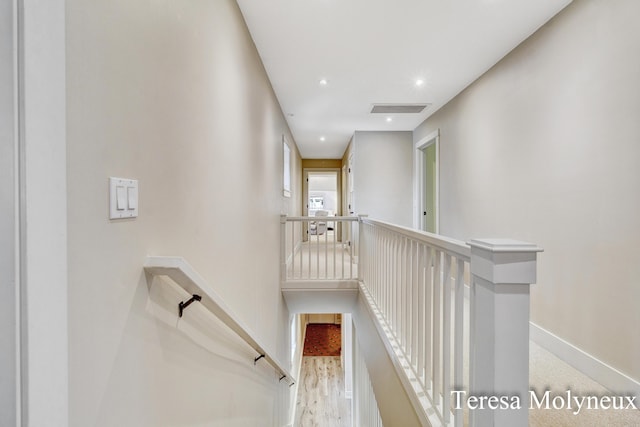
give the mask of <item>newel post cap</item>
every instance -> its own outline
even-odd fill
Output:
[[[544,250],[535,244],[511,239],[489,238],[491,239],[473,239],[467,243],[471,246],[471,273],[492,283],[513,284],[530,284],[536,282],[536,269],[537,253]]]

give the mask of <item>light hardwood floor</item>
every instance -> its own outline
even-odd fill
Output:
[[[305,356],[302,361],[301,380],[297,399],[295,423],[295,427],[351,427],[351,400],[344,397],[344,389],[343,372],[340,357],[314,356]]]

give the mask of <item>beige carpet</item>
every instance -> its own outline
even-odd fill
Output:
[[[567,388],[576,395],[612,395],[610,391],[531,341],[530,346],[530,388],[535,390],[539,396],[548,388],[551,396],[558,394],[566,395]],[[529,426],[534,427],[553,427],[558,426],[577,427],[640,427],[640,410],[631,409],[627,410],[582,409],[577,415],[572,414],[574,410],[564,409],[529,409]]]

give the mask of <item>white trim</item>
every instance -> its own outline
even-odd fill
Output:
[[[21,317],[22,425],[69,426],[68,297],[66,147],[65,0],[18,0],[19,14],[19,59],[20,171]]]
[[[608,389],[614,392],[627,395],[634,392],[640,401],[640,382],[637,381],[566,341],[532,322],[530,322],[530,339],[568,364],[588,376]]]
[[[289,411],[289,423],[286,425],[290,427],[294,426],[297,407],[296,403],[299,387],[302,380],[301,373],[303,357],[304,345],[306,337],[306,329],[307,327],[306,316],[298,313],[292,315],[296,317],[301,333],[301,340],[300,344],[296,350],[296,354],[292,362],[291,367],[293,375],[298,379],[291,388]]]
[[[342,202],[342,168],[315,168],[303,168],[303,204],[302,208],[303,216],[308,216],[308,208],[307,204],[309,197],[308,183],[309,173],[319,173],[331,172],[336,174],[336,195],[337,211],[339,216],[344,216]]]
[[[20,193],[19,160],[20,143],[19,134],[19,60],[18,56],[19,34],[19,25],[17,0],[2,3],[0,14],[0,107],[0,127],[2,135],[0,150],[0,232],[0,271],[1,295],[0,306],[1,314],[0,335],[2,343],[0,347],[0,376],[5,381],[0,381],[0,425],[21,425],[21,385],[20,358],[21,354],[20,325],[20,290],[20,220],[19,197]]]
[[[424,193],[423,189],[424,163],[424,158],[422,154],[423,150],[430,145],[435,144],[436,154],[436,191],[435,204],[436,226],[436,233],[440,233],[440,162],[439,157],[440,151],[439,147],[440,141],[440,131],[437,129],[414,144],[414,216],[414,228],[424,230],[424,216],[420,213],[424,211]]]
[[[345,398],[349,399],[353,399],[353,321],[351,312],[347,313],[342,313],[341,326],[341,334],[342,344],[341,359],[343,371],[343,375]]]

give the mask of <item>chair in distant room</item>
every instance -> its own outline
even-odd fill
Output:
[[[327,232],[327,222],[318,220],[318,221],[310,221],[309,232],[310,235],[321,235]],[[325,210],[319,210],[315,212],[315,217],[328,217],[329,212]]]

